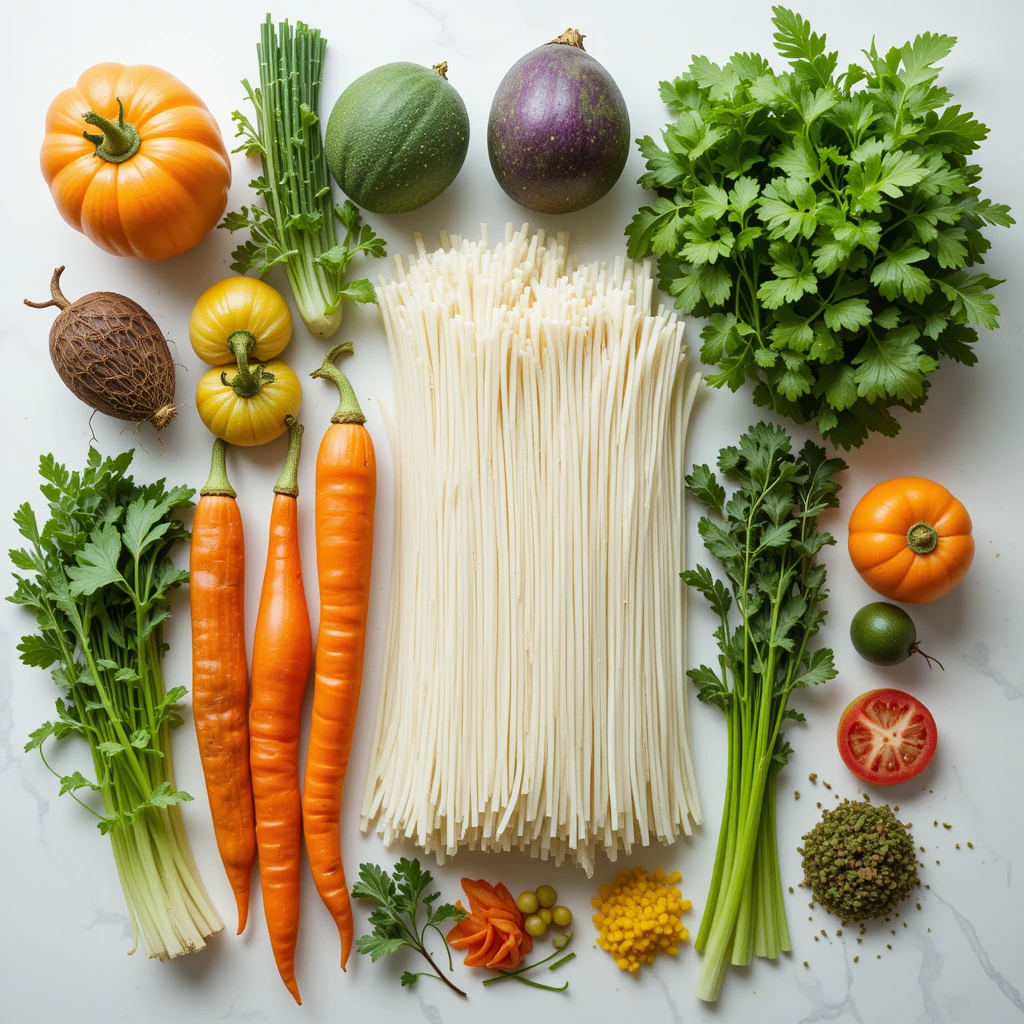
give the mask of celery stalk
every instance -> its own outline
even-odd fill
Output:
[[[718,617],[719,667],[702,666],[687,673],[700,688],[699,699],[722,708],[727,718],[728,770],[723,815],[709,895],[694,946],[704,954],[696,995],[707,1002],[717,999],[728,964],[749,965],[754,955],[773,959],[790,948],[778,863],[775,806],[776,780],[792,749],[780,734],[785,719],[805,720],[802,714],[787,707],[793,689],[824,683],[836,675],[830,649],[808,650],[808,643],[824,622],[825,568],[816,561],[819,551],[835,539],[816,525],[819,514],[838,505],[836,476],[846,465],[810,443],[794,456],[789,436],[780,428],[760,423],[742,437],[738,446],[721,450],[718,468],[738,486],[727,502],[725,489],[706,465],[696,466],[686,480],[690,491],[712,514],[701,518],[699,528],[707,550],[723,565],[726,583],[700,565],[681,576],[707,599]]]

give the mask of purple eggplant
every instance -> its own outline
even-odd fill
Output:
[[[625,165],[630,146],[629,116],[622,94],[608,71],[582,48],[583,35],[570,28],[558,38],[527,53],[506,73],[495,94],[488,121],[488,150],[492,169],[502,189],[514,200],[529,209],[544,213],[569,213],[591,205],[607,193],[617,181]]]

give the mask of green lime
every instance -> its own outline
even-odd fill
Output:
[[[914,653],[925,654],[917,647],[917,632],[913,621],[908,613],[896,605],[885,602],[873,602],[860,609],[853,618],[850,630],[851,640],[855,649],[866,660],[879,666],[892,666],[902,663]]]

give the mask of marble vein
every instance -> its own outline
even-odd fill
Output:
[[[1024,688],[1014,685],[1006,675],[991,666],[989,649],[985,644],[977,643],[969,654],[964,656],[965,663],[974,670],[995,682],[1003,690],[1006,701],[1013,701],[1024,700]]]
[[[83,930],[90,931],[99,926],[106,926],[113,925],[119,927],[123,938],[132,939],[132,928],[130,919],[127,914],[113,912],[102,909],[95,909],[92,919],[83,926]]]
[[[948,1021],[965,1019],[959,1012],[967,1006],[967,1001],[957,996],[946,996],[941,999],[938,993],[938,984],[942,976],[945,959],[930,938],[926,935],[920,935],[918,945],[922,955],[922,960],[918,975],[918,984],[922,994],[924,1012],[916,1018],[916,1024],[944,1024]],[[956,1016],[950,1017],[944,1010],[942,1004],[954,1008],[957,1012]]]
[[[665,980],[658,973],[654,973],[652,976],[655,983],[662,993],[671,1015],[671,1020],[672,1024],[684,1024],[684,1019],[678,1007],[673,998],[670,990]]]
[[[418,1000],[421,1011],[428,1024],[445,1024],[437,1006],[428,1002],[422,995],[418,995]]]
[[[26,759],[18,744],[17,750],[13,739],[14,723],[13,701],[15,672],[8,667],[0,671],[0,774],[14,768],[19,774],[22,788],[34,803],[41,838],[44,828],[45,818],[50,806],[49,801],[35,783],[28,769]],[[12,634],[0,629],[0,650],[14,652],[17,641]]]
[[[857,1006],[852,991],[855,979],[845,942],[843,944],[845,971],[846,991],[840,1000],[829,1002],[825,1000],[820,980],[816,979],[809,985],[803,983],[798,974],[797,979],[798,988],[813,1002],[817,1004],[808,1015],[800,1019],[798,1024],[814,1024],[819,1021],[832,1021],[847,1016],[860,1024],[865,1024]]]
[[[1006,888],[1012,887],[1012,869],[1013,865],[1010,859],[994,850],[989,843],[985,840],[984,835],[975,835],[975,844],[983,846],[990,855],[990,859],[981,863],[994,864],[1005,863],[1006,871]],[[953,770],[962,798],[972,813],[974,830],[980,831],[979,823],[984,821],[984,814],[973,801],[967,792],[960,774],[959,768],[954,765]]]
[[[232,1002],[228,1010],[220,1019],[225,1020],[237,1020],[241,1021],[262,1020],[268,1020],[266,1013],[256,1008],[245,1010],[237,1007],[241,997],[239,997]]]
[[[469,55],[455,44],[455,37],[448,24],[447,14],[438,11],[421,0],[409,0],[410,5],[421,12],[438,25],[438,31],[434,39],[439,46],[468,59]],[[443,54],[440,59],[444,59]]]
[[[932,887],[929,893],[950,910],[984,971],[996,984],[1009,1001],[1024,1015],[1024,1000],[1019,992],[994,966],[989,956],[981,943],[976,930],[969,920],[960,913]]]

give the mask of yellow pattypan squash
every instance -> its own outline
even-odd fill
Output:
[[[196,404],[200,417],[210,431],[230,444],[241,446],[261,445],[276,438],[286,431],[286,416],[297,416],[301,403],[301,386],[298,378],[287,364],[279,360],[250,366],[244,357],[235,364],[215,367],[204,374],[197,387]]]
[[[192,347],[201,360],[215,366],[236,360],[243,355],[253,360],[262,362],[278,356],[288,344],[292,334],[292,318],[287,303],[281,294],[262,280],[239,276],[223,280],[207,289],[200,297],[191,314],[189,332]]]

